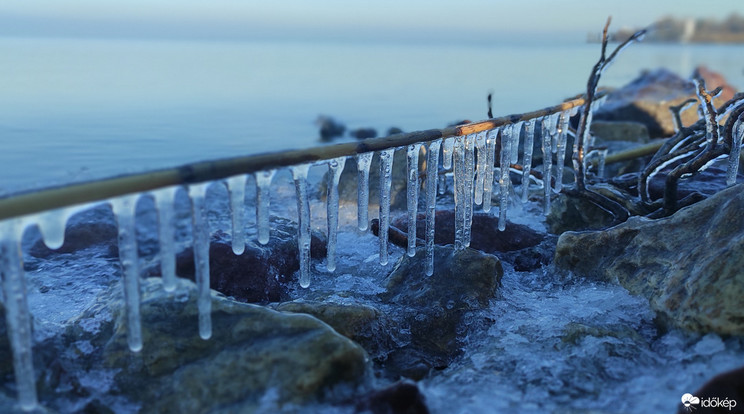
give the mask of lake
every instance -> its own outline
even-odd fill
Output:
[[[0,42],[0,136],[1,194],[171,166],[210,159],[320,145],[316,120],[319,114],[329,115],[353,128],[374,127],[382,134],[392,125],[407,131],[442,127],[454,121],[486,119],[486,94],[495,91],[494,116],[523,112],[548,106],[585,90],[586,79],[599,54],[599,44],[566,44],[422,45],[244,41],[238,42],[90,39],[2,38]],[[676,45],[638,44],[625,51],[603,77],[603,86],[621,86],[636,77],[643,69],[665,66],[687,77],[697,64],[705,64],[724,75],[736,88],[744,84],[744,45]]]

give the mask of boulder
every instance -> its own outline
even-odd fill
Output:
[[[339,122],[332,117],[320,115],[317,119],[316,123],[319,127],[319,133],[322,140],[328,141],[343,135],[347,127],[342,123]]]
[[[604,121],[598,120],[591,123],[591,132],[594,136],[597,144],[601,144],[610,141],[621,141],[641,143],[648,143],[650,139],[648,129],[643,123],[628,121]]]
[[[325,324],[308,315],[277,312],[263,307],[236,302],[212,292],[212,337],[206,341],[198,336],[197,288],[191,281],[180,279],[174,292],[165,292],[159,278],[148,278],[142,282],[141,318],[144,347],[139,353],[130,352],[127,345],[127,323],[121,291],[118,284],[95,305],[74,321],[67,334],[70,341],[88,341],[88,353],[71,350],[59,355],[64,364],[94,373],[101,370],[112,370],[113,387],[121,394],[142,405],[142,412],[175,413],[197,413],[221,410],[240,412],[253,412],[266,402],[266,395],[273,395],[276,404],[303,404],[330,395],[337,385],[352,388],[364,382],[367,370],[367,358],[363,349],[337,333]]]
[[[738,185],[722,191],[705,200],[682,209],[667,218],[653,220],[638,216],[632,217],[624,223],[603,231],[564,232],[558,240],[555,257],[556,266],[584,277],[607,282],[618,282],[633,294],[645,296],[663,324],[695,332],[713,332],[723,335],[744,335],[744,309],[740,305],[744,292],[744,231],[744,185]]]

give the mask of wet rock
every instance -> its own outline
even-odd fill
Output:
[[[724,335],[744,335],[744,310],[739,304],[744,291],[744,273],[740,270],[744,264],[744,201],[743,184],[722,191],[706,200],[680,210],[670,217],[654,220],[633,216],[626,222],[601,232],[566,232],[561,235],[556,248],[555,263],[559,268],[571,270],[574,274],[598,280],[619,283],[633,294],[645,296],[663,324],[695,332],[712,332]]]
[[[77,251],[97,245],[104,246],[104,250],[107,251],[109,256],[114,257],[118,256],[117,243],[118,230],[116,224],[107,222],[94,221],[96,222],[84,222],[72,223],[67,226],[63,245],[58,249],[54,250],[50,249],[46,246],[41,238],[37,239],[28,251],[29,254],[37,258],[46,258],[57,253],[73,253]]]
[[[288,285],[292,280],[293,274],[299,270],[298,246],[296,239],[296,224],[288,220],[276,217],[271,217],[271,238],[268,244],[264,246],[258,244],[251,240],[246,241],[245,251],[240,255],[233,253],[231,237],[223,232],[217,232],[212,235],[209,252],[210,266],[210,287],[241,302],[264,304],[288,299]],[[176,274],[193,281],[195,277],[193,250],[189,247],[176,256]],[[311,257],[320,259],[326,256],[326,239],[320,232],[313,232],[311,243]],[[142,272],[147,276],[160,276],[160,265],[155,265]]]
[[[504,271],[498,258],[472,249],[454,250],[450,247],[435,246],[434,272],[432,276],[425,276],[425,251],[419,248],[415,257],[402,256],[386,280],[386,291],[380,295],[382,301],[405,307],[400,315],[410,330],[410,349],[406,353],[409,357],[396,361],[394,357],[386,367],[393,371],[402,367],[422,367],[437,368],[446,367],[451,358],[459,354],[461,334],[466,328],[463,319],[468,312],[487,308],[490,300],[495,296]],[[418,376],[419,373],[402,370],[401,375]]]
[[[321,115],[317,118],[316,123],[319,127],[321,131],[319,131],[321,139],[326,140],[331,140],[334,138],[339,137],[343,135],[346,129],[345,125],[337,121],[331,117]]]
[[[546,223],[551,234],[560,234],[566,231],[574,231],[593,230],[606,228],[613,223],[614,217],[608,212],[585,198],[571,196],[565,193],[561,193],[552,199],[549,213],[546,217]]]
[[[671,136],[675,131],[669,106],[678,105],[688,99],[697,97],[692,82],[682,78],[667,69],[660,68],[652,71],[645,71],[635,80],[621,88],[611,92],[605,104],[598,109],[594,116],[595,121],[631,121],[643,123],[647,128],[651,137],[662,137]],[[720,75],[715,76],[713,72],[700,67],[707,78],[706,86],[710,91],[725,82]],[[685,126],[691,125],[698,120],[697,110],[694,105],[682,113],[682,121]],[[726,92],[714,101],[715,105],[719,106],[731,98],[734,93]]]
[[[309,315],[276,312],[259,306],[236,302],[212,292],[212,337],[206,341],[199,337],[195,284],[180,278],[175,292],[164,292],[159,278],[143,279],[141,308],[144,348],[136,354],[127,349],[126,320],[121,291],[118,285],[102,297],[101,301],[78,318],[68,332],[68,337],[78,342],[84,340],[92,344],[87,353],[69,352],[60,356],[64,363],[92,373],[110,369],[116,392],[142,404],[146,412],[200,413],[218,410],[238,412],[254,412],[268,393],[274,395],[277,404],[301,404],[321,398],[339,385],[351,388],[364,382],[367,365],[365,352],[361,348]]]
[[[377,137],[378,134],[376,129],[372,128],[361,128],[350,131],[350,135],[355,138],[360,139],[364,139],[373,138]]]
[[[384,389],[377,390],[364,397],[356,406],[357,411],[370,412],[373,414],[428,414],[429,412],[424,396],[420,391],[415,383],[404,381],[400,381]]]
[[[715,376],[707,382],[699,389],[691,394],[695,397],[699,397],[700,403],[691,405],[695,413],[705,414],[724,413],[744,413],[744,367],[725,372]],[[702,404],[703,399],[708,400],[718,401],[717,407],[707,407]],[[692,411],[688,408],[679,403],[678,414],[686,414]]]
[[[638,122],[628,121],[593,121],[591,125],[591,132],[595,137],[596,143],[601,144],[610,141],[621,141],[641,143],[648,143],[650,138],[646,125]]]

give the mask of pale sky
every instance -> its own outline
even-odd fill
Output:
[[[512,40],[528,37],[584,38],[588,32],[599,32],[609,14],[613,17],[612,28],[647,26],[662,16],[723,18],[733,12],[744,14],[744,2],[740,0],[618,0],[610,2],[595,0],[388,0],[366,1],[343,0],[77,0],[4,0],[0,5],[0,36],[64,36],[246,39],[300,39],[426,41],[489,41],[493,38]]]

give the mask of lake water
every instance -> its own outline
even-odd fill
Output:
[[[494,115],[522,112],[545,107],[584,91],[587,76],[599,53],[599,44],[546,44],[463,46],[281,42],[221,42],[2,38],[0,44],[0,194],[170,166],[210,159],[319,145],[316,117],[321,114],[331,115],[351,128],[373,127],[382,133],[394,125],[408,131],[442,127],[453,121],[486,119],[486,94],[495,91]],[[643,69],[665,66],[686,77],[700,63],[724,74],[736,88],[744,84],[744,46],[639,44],[626,50],[603,78],[603,86],[619,86],[633,79]]]

